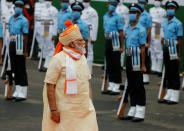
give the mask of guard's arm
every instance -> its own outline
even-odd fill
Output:
[[[124,32],[123,31],[119,31],[120,44],[120,48],[123,52],[124,50]]]
[[[145,46],[143,45],[139,48],[141,48],[141,69],[144,73],[146,71],[145,62]]]
[[[182,47],[181,49],[182,46],[183,37],[182,39],[182,37],[178,37],[177,39],[178,45],[177,52],[179,57]]]
[[[24,54],[27,58],[28,54],[28,35],[26,34],[23,35],[24,49]]]
[[[150,47],[151,41],[151,28],[148,28],[147,31],[147,41],[148,47]]]

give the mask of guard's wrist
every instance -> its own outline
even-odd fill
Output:
[[[53,112],[57,111],[57,109],[50,109],[51,112]]]

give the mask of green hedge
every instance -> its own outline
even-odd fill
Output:
[[[98,34],[98,38],[94,46],[94,62],[97,63],[101,63],[99,64],[103,63],[104,57],[104,39],[103,22],[103,16],[107,10],[107,4],[104,2],[94,2],[96,1],[92,2],[92,6],[97,10],[99,17],[99,25]],[[177,12],[176,16],[184,23],[184,15],[182,15],[183,13],[184,7],[180,7],[178,11]],[[181,69],[183,72],[184,68],[184,47],[182,44],[181,61]],[[60,5],[58,1],[59,0],[54,0],[54,4],[58,9],[60,8],[59,5]],[[152,7],[152,5],[148,5],[147,8],[148,9]],[[129,5],[128,3],[127,6]]]

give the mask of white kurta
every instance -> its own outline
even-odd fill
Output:
[[[64,83],[66,75],[66,68],[65,64],[66,60],[66,55],[64,52],[60,52],[52,58],[51,62],[50,62],[44,82],[56,85],[56,90],[55,92],[57,108],[60,113],[60,123],[58,124],[54,123],[51,119],[50,116],[50,112],[47,95],[47,91],[46,86],[44,87],[43,98],[44,104],[44,108],[42,126],[42,131],[98,131],[98,129],[95,110],[91,100],[89,96],[89,82],[88,82],[91,77],[85,56],[83,56],[73,64],[76,70],[77,81],[78,85],[78,93],[76,96],[72,96],[64,94]]]

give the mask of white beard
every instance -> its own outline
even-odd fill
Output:
[[[85,46],[80,46],[77,44],[75,44],[75,49],[79,51],[80,53],[85,54],[86,53],[86,49]]]

